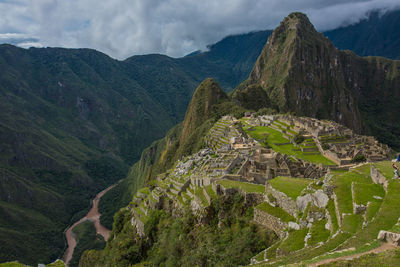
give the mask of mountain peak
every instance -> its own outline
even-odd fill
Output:
[[[207,120],[211,112],[213,106],[223,101],[228,99],[228,97],[215,80],[211,78],[207,78],[197,87],[194,93],[191,101],[188,107],[183,124],[183,128],[181,136],[180,141],[183,144],[188,137],[192,134],[194,130],[206,120]]]
[[[321,118],[332,118],[357,131],[362,127],[359,117],[359,113],[349,89],[345,90],[349,79],[344,78],[347,74],[343,73],[343,64],[341,60],[341,54],[326,37],[317,32],[305,14],[297,12],[287,16],[273,32],[269,38],[254,67],[245,86],[241,89],[242,93],[248,91],[249,87],[262,88],[268,99],[268,103],[280,112],[292,111],[299,115]]]

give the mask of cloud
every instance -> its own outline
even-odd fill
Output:
[[[365,17],[372,10],[389,10],[400,8],[400,4],[398,0],[263,0],[117,0],[109,1],[83,0],[0,0],[0,42],[11,40],[22,46],[35,45],[70,47],[74,48],[85,47],[97,49],[113,57],[121,59],[137,54],[156,53],[166,54],[177,57],[199,49],[204,50],[208,44],[214,43],[227,35],[247,32],[257,30],[274,29],[285,16],[294,11],[301,11],[306,13],[319,30],[326,30],[357,22]],[[5,38],[7,34],[15,34],[20,35],[9,39]]]

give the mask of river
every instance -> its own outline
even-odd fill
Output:
[[[101,234],[106,242],[109,237],[111,231],[100,224],[100,217],[101,215],[98,210],[99,201],[104,194],[115,186],[116,186],[116,183],[97,194],[95,198],[92,201],[92,206],[88,213],[82,218],[66,230],[65,234],[68,246],[64,254],[63,259],[67,266],[68,265],[72,257],[75,248],[77,244],[75,237],[72,231],[74,227],[83,222],[89,220],[93,222],[96,229],[97,234]]]

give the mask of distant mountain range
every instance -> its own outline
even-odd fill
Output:
[[[164,136],[166,131],[183,119],[187,106],[196,86],[207,77],[213,77],[225,91],[230,91],[247,78],[272,31],[263,31],[228,37],[210,47],[208,52],[197,53],[176,59],[161,55],[134,56],[123,61],[117,61],[99,52],[88,49],[32,48],[27,50],[8,45],[0,45],[0,110],[1,114],[0,127],[0,240],[7,245],[0,248],[0,261],[19,259],[25,263],[47,262],[60,256],[64,248],[63,229],[83,213],[91,196],[104,187],[124,177],[130,165],[139,159],[142,151],[155,140]],[[352,49],[364,55],[375,55],[400,58],[400,37],[395,29],[399,28],[400,10],[378,17],[374,13],[370,20],[365,20],[356,25],[327,32],[328,37],[341,48]],[[395,98],[378,116],[367,117],[380,129],[388,131],[385,113],[392,110]],[[378,103],[369,102],[358,109],[360,113],[382,107],[389,95]],[[123,201],[128,202],[136,187],[131,184],[130,191],[125,188]],[[379,31],[379,37],[370,37],[373,31]],[[396,123],[392,125],[397,133]]]

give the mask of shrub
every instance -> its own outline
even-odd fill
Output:
[[[352,160],[353,163],[362,162],[366,161],[366,159],[364,155],[362,154],[358,154],[360,155],[356,155]]]
[[[298,134],[294,136],[293,141],[297,144],[298,144],[302,143],[305,139],[303,135],[299,134]]]

